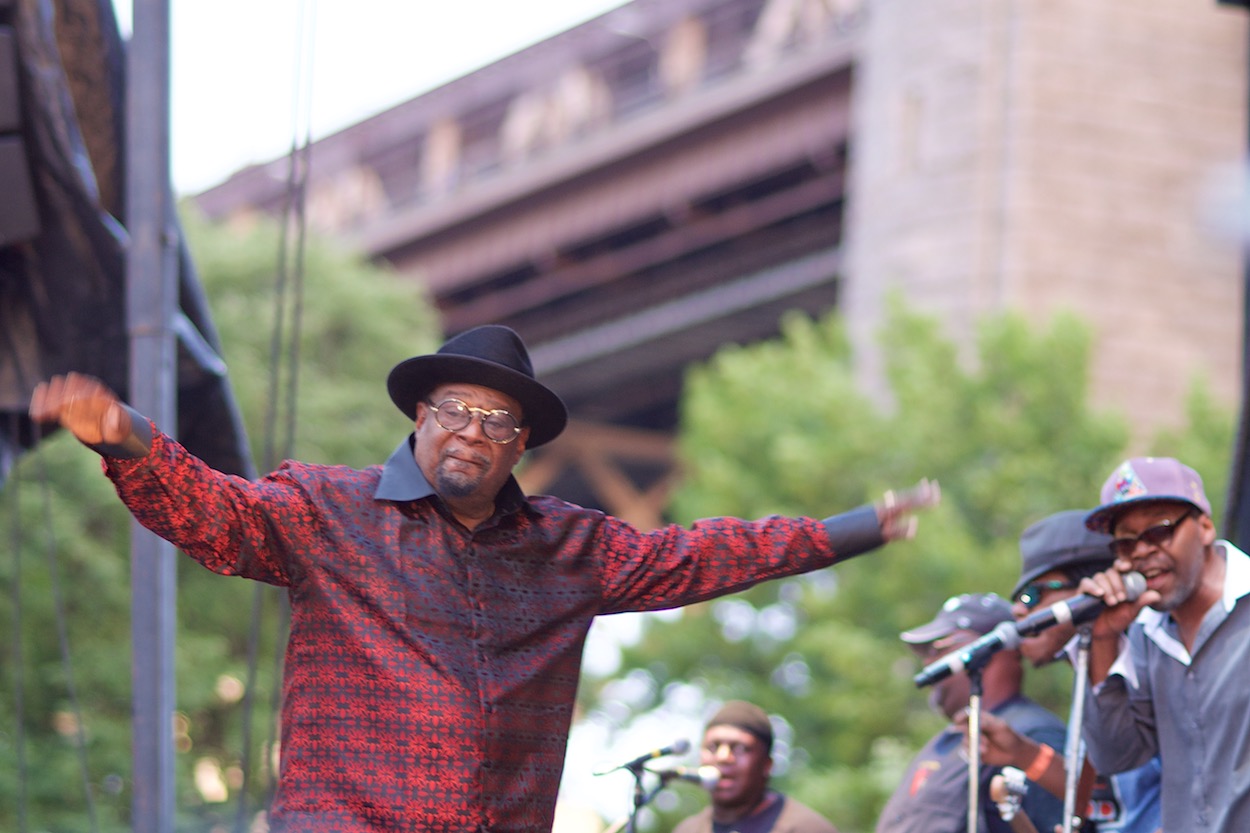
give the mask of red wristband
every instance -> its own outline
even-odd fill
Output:
[[[1055,750],[1050,746],[1042,743],[1036,755],[1025,771],[1026,779],[1036,782],[1040,780],[1049,768],[1055,754]]]

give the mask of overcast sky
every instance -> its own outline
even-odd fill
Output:
[[[171,166],[175,190],[183,195],[209,188],[250,163],[267,161],[287,153],[293,140],[310,125],[316,139],[624,4],[625,0],[457,0],[450,2],[416,0],[171,0]],[[122,30],[129,32],[133,0],[114,0]],[[295,106],[303,89],[308,105]],[[302,76],[309,84],[296,86]]]

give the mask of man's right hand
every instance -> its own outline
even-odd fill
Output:
[[[128,410],[108,387],[93,377],[72,372],[62,376],[56,376],[37,385],[32,394],[29,410],[30,418],[38,423],[57,422],[86,445],[120,444],[132,434],[132,421]]]
[[[940,503],[941,496],[940,487],[937,481],[924,478],[912,487],[901,491],[889,490],[875,506],[882,536],[886,541],[903,540],[914,538],[917,527],[917,519],[914,512],[936,506]]]
[[[1130,602],[1123,578],[1123,573],[1113,568],[1082,579],[1078,589],[1080,593],[1100,597],[1107,606],[1095,621],[1092,631],[1093,639],[1109,639],[1122,634],[1137,617],[1142,608],[1160,600],[1158,591],[1150,590],[1143,591],[1135,601]]]
[[[1019,734],[1003,719],[983,711],[980,715],[980,729],[981,733],[979,752],[983,763],[994,766],[1015,766],[1023,771],[1037,754],[1039,743]],[[964,733],[964,747],[969,743],[968,734],[970,726],[967,709],[954,716],[954,725]]]

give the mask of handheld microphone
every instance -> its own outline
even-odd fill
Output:
[[[982,667],[997,650],[1018,648],[1023,636],[1032,636],[1058,624],[1081,624],[1097,617],[1107,607],[1100,597],[1080,594],[1031,614],[1019,622],[1002,622],[993,631],[931,663],[915,676],[914,682],[918,688],[931,685],[963,670]],[[1131,572],[1123,576],[1128,601],[1135,601],[1146,588],[1145,578],[1139,573]]]
[[[1072,623],[1081,624],[1094,619],[1105,609],[1106,605],[1100,597],[1084,594],[1080,594],[1029,615],[1015,625],[1018,633],[1023,636],[1032,636],[1055,625]],[[1135,601],[1146,589],[1146,579],[1137,571],[1122,575],[1128,602]]]
[[[666,783],[671,780],[684,780],[698,784],[704,789],[710,791],[715,787],[720,778],[720,773],[717,767],[712,765],[703,765],[696,768],[684,766],[678,766],[670,769],[660,770],[649,770],[660,777],[662,782]]]
[[[620,769],[637,769],[647,762],[657,758],[673,755],[680,755],[686,753],[690,748],[690,742],[686,739],[680,739],[669,745],[653,750],[626,763],[606,769],[601,770],[595,773],[600,775]]]
[[[1004,648],[1013,649],[1020,644],[1021,636],[1013,621],[1003,621],[993,630],[961,648],[955,650],[930,664],[914,677],[914,682],[917,687],[929,686],[965,669],[979,668],[984,665],[992,655]]]

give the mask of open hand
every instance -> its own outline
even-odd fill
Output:
[[[899,491],[889,490],[885,492],[882,499],[876,506],[878,520],[882,534],[886,541],[909,539],[915,536],[918,525],[918,519],[914,513],[918,511],[939,505],[941,496],[940,487],[937,481],[924,478],[913,487]]]
[[[57,422],[82,442],[89,445],[120,443],[129,436],[132,428],[130,414],[113,392],[95,377],[72,372],[62,376],[56,376],[37,385],[32,394],[29,410],[30,418],[37,422]]]

